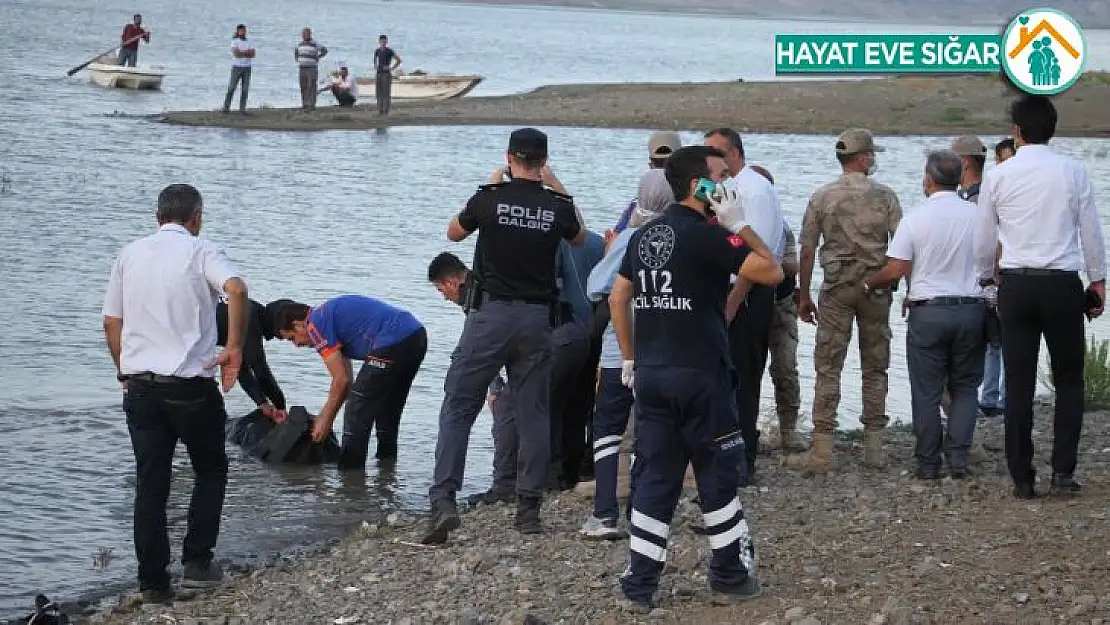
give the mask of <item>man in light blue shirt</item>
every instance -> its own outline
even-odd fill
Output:
[[[617,498],[617,483],[621,442],[626,430],[633,404],[632,390],[622,383],[622,357],[612,325],[608,323],[603,333],[599,363],[600,373],[592,431],[595,486],[595,503],[593,515],[582,526],[580,533],[584,538],[596,540],[616,540],[624,537],[624,532],[618,528],[619,504]],[[658,215],[675,199],[661,168],[648,170],[641,179],[636,209],[630,218],[628,226],[611,242],[605,255],[589,275],[587,289],[590,299],[600,302],[597,313],[608,317],[607,297],[611,290],[631,237],[637,228]]]

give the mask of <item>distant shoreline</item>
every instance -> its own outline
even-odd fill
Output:
[[[817,22],[875,24],[910,22],[904,17],[889,17],[877,18],[854,15],[788,15],[775,12],[777,5],[768,5],[767,12],[760,12],[757,4],[742,7],[710,6],[699,5],[697,1],[676,6],[665,0],[646,0],[647,6],[631,6],[628,0],[414,0],[421,3],[484,6],[542,8],[565,8],[633,13],[729,17],[770,21]],[[999,28],[1012,16],[1000,16],[997,20],[973,17],[982,21],[961,21],[959,27],[986,27]],[[915,16],[914,23],[937,27],[952,26],[951,21],[940,20],[938,15]],[[1085,29],[1095,30],[1110,29],[1110,23],[1078,19]]]
[[[748,132],[800,134],[835,134],[849,127],[865,127],[880,135],[1008,134],[1006,106],[1017,94],[995,75],[933,77],[909,76],[850,81],[579,84],[545,86],[522,94],[462,98],[439,102],[395,102],[390,116],[379,116],[373,106],[360,105],[353,108],[323,107],[310,114],[291,108],[252,109],[245,115],[215,111],[171,111],[148,118],[175,125],[285,131],[364,130],[401,126],[526,125],[565,127],[698,130],[726,124]],[[1110,120],[1105,111],[1110,98],[1110,73],[1091,72],[1055,100],[1060,116],[1058,136],[1110,137]]]

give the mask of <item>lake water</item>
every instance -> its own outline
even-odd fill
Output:
[[[470,192],[501,162],[508,129],[475,127],[302,134],[170,127],[112,115],[220,105],[227,76],[227,46],[235,23],[246,22],[259,53],[253,77],[251,104],[293,105],[298,99],[290,55],[300,27],[310,24],[335,59],[365,68],[379,32],[388,32],[409,70],[479,72],[489,77],[477,93],[507,93],[556,82],[668,81],[771,78],[773,32],[923,31],[917,27],[752,21],[707,17],[542,9],[338,1],[316,6],[288,0],[174,3],[153,0],[141,6],[154,41],[140,50],[140,62],[161,65],[169,72],[162,93],[132,93],[93,88],[84,74],[65,79],[65,70],[110,46],[135,7],[120,2],[8,1],[0,5],[0,31],[20,41],[0,68],[0,129],[0,300],[10,328],[0,336],[0,379],[6,392],[0,419],[0,618],[24,611],[39,590],[65,600],[134,578],[130,520],[133,462],[112,367],[102,338],[100,309],[110,261],[123,244],[154,229],[153,206],[158,190],[172,182],[192,182],[206,197],[205,234],[225,245],[245,273],[253,298],[265,301],[287,296],[313,303],[346,291],[379,296],[410,309],[429,327],[431,347],[403,418],[401,455],[396,471],[341,479],[334,470],[279,470],[242,459],[235,450],[219,555],[239,559],[326,538],[389,509],[421,510],[430,476],[443,374],[463,317],[425,282],[426,262],[448,248],[469,259],[472,247],[447,243],[444,228]],[[645,161],[646,132],[554,128],[551,132],[552,165],[577,198],[592,229],[609,227],[633,193]],[[809,193],[837,174],[829,137],[754,135],[745,136],[749,159],[773,170],[785,212],[796,228]],[[327,373],[313,352],[269,344],[269,360],[292,403],[317,411],[327,394]],[[943,138],[885,138],[879,179],[895,188],[908,207],[919,199],[922,153]],[[1110,141],[1059,140],[1058,147],[1088,163],[1104,211],[1110,204]],[[889,411],[896,419],[908,416],[901,320],[895,320]],[[490,456],[488,414],[475,427],[466,493],[486,487]],[[187,462],[181,457],[169,515],[178,546],[190,484]],[[859,407],[857,359],[851,354],[846,369],[842,424],[853,427]],[[812,328],[805,326],[800,354],[804,411],[808,413],[812,387]],[[1088,32],[1093,67],[1106,67],[1110,57],[1110,33]],[[252,407],[238,388],[228,396],[229,414],[240,415]],[[94,553],[112,550],[107,566],[94,566]],[[764,388],[764,413],[772,411],[769,382]],[[1090,331],[1107,337],[1107,325],[1098,320]]]

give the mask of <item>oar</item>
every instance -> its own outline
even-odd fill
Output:
[[[80,71],[95,61],[102,56],[127,45],[141,38],[144,35],[140,34],[128,40],[121,44],[115,46],[98,54],[87,61],[71,69],[67,72],[67,76],[71,76]]]

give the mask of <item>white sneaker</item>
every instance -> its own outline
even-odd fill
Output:
[[[583,525],[579,531],[580,535],[585,538],[591,540],[618,540],[626,537],[626,533],[617,526],[617,521],[612,519],[601,519],[591,516]]]

